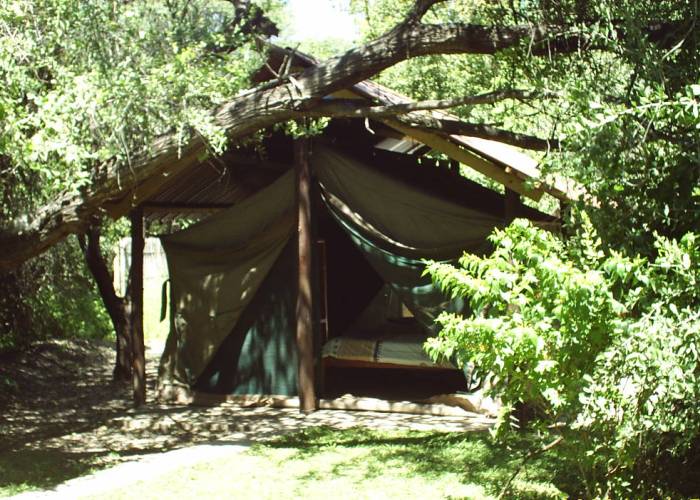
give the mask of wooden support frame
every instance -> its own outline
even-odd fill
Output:
[[[295,141],[294,148],[294,162],[296,174],[298,217],[298,288],[296,310],[296,339],[298,355],[298,389],[300,405],[300,410],[304,413],[312,412],[318,409],[318,400],[316,395],[315,386],[314,333],[313,323],[312,248],[314,239],[312,234],[311,219],[312,202],[311,189],[310,155],[311,143],[309,139],[301,138]]]
[[[519,216],[520,211],[522,203],[521,199],[518,193],[510,189],[506,188],[504,198],[504,219],[505,225],[509,225],[513,220]]]
[[[443,153],[452,159],[460,162],[501,183],[507,188],[517,192],[538,202],[543,193],[542,188],[529,189],[524,181],[509,169],[503,168],[490,161],[482,158],[449,140],[433,134],[403,125],[391,120],[384,120],[385,124],[439,152]]]
[[[146,401],[145,347],[144,343],[143,316],[144,260],[145,235],[144,224],[144,213],[142,207],[137,207],[130,213],[131,225],[131,264],[129,277],[130,281],[131,305],[131,322],[132,367],[133,399],[135,407],[143,406]]]

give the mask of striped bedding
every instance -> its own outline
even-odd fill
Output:
[[[374,338],[364,338],[344,336],[332,338],[323,346],[322,357],[354,361],[361,361],[375,363],[386,363],[411,367],[425,367],[456,368],[453,364],[448,361],[433,362],[423,349],[425,335],[407,333],[391,333]]]

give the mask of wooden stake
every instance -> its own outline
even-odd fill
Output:
[[[137,206],[130,214],[131,222],[131,262],[130,273],[131,313],[132,374],[134,403],[136,407],[144,405],[146,400],[145,354],[143,324],[143,266],[145,241],[143,209]]]
[[[298,388],[301,412],[308,413],[314,411],[318,408],[318,404],[315,392],[313,323],[312,316],[313,309],[312,294],[312,265],[311,194],[311,180],[309,160],[310,148],[310,140],[302,138],[295,141],[294,149],[297,184],[298,224],[298,289],[296,311],[297,324],[296,337],[298,356]]]

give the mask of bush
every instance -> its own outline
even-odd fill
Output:
[[[5,274],[0,281],[0,354],[24,349],[33,342],[49,338],[103,338],[112,334],[111,324],[89,273],[84,264],[84,258],[75,240],[69,239],[57,245],[42,255],[22,265],[18,270]]]
[[[426,346],[433,355],[453,355],[463,363],[470,360],[492,375],[492,391],[505,402],[498,431],[503,438],[509,433],[508,416],[516,404],[528,403],[539,417],[534,424],[544,431],[556,426],[565,436],[565,449],[581,472],[582,495],[660,495],[669,487],[663,476],[669,471],[661,465],[672,462],[683,468],[683,459],[700,439],[700,409],[697,404],[700,388],[700,290],[700,243],[692,232],[677,242],[656,236],[656,255],[651,259],[612,252],[605,254],[589,225],[566,242],[519,219],[504,230],[496,230],[490,238],[496,250],[488,257],[463,256],[458,267],[443,263],[430,262],[427,271],[446,292],[469,300],[473,313],[467,317],[446,313],[437,318],[442,332]]]

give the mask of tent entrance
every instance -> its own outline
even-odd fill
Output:
[[[349,339],[357,344],[375,342],[381,339],[404,338],[413,352],[422,350],[422,344],[432,332],[419,323],[411,307],[405,303],[400,295],[375,269],[362,251],[330,211],[324,207],[318,211],[318,232],[324,251],[318,252],[321,303],[327,303],[327,317],[323,316],[323,306],[319,323],[327,326],[327,338],[322,338],[321,351],[325,352],[331,344]],[[399,366],[359,358],[346,360],[321,356],[320,393],[323,398],[333,399],[348,395],[394,401],[420,401],[437,395],[466,392],[469,388],[463,372],[453,367]],[[428,362],[427,355],[423,354],[424,362]]]

